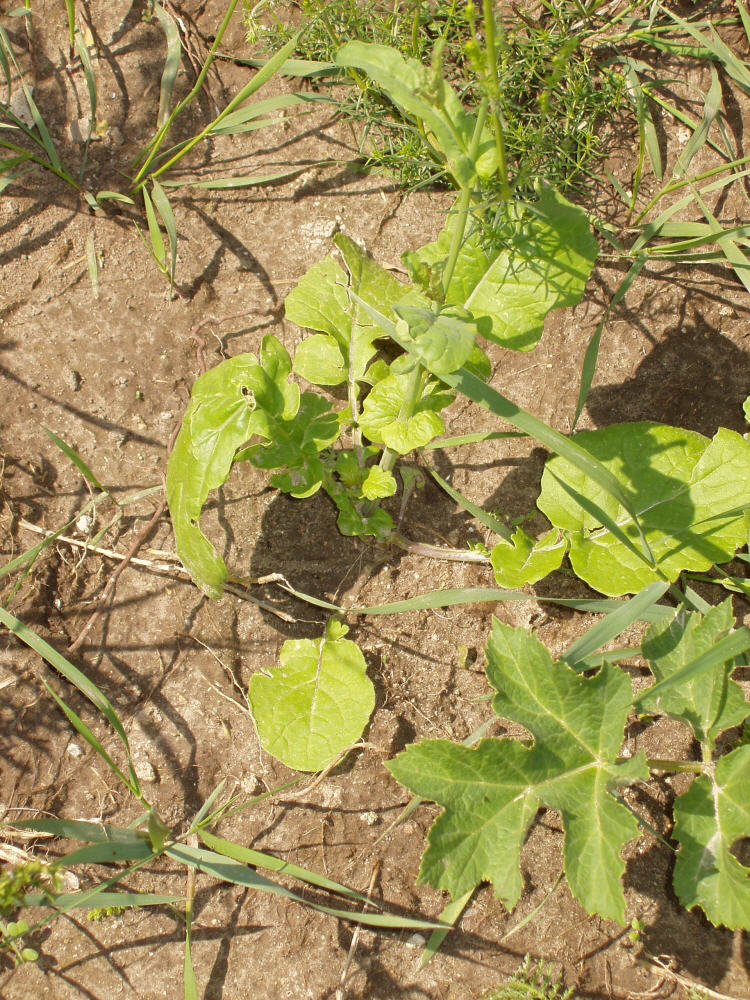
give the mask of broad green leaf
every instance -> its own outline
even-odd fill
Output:
[[[194,384],[189,405],[169,460],[166,481],[168,502],[175,534],[177,553],[194,580],[208,596],[219,597],[227,571],[223,559],[200,529],[201,511],[210,491],[221,486],[228,476],[239,448],[255,434],[267,439],[271,437],[269,426],[272,418],[290,420],[299,408],[299,388],[285,381],[291,366],[288,355],[275,338],[265,337],[259,365],[253,354],[244,354],[227,360],[199,377]]]
[[[287,640],[281,650],[280,665],[268,674],[257,673],[250,679],[249,696],[253,716],[263,748],[289,767],[304,771],[319,771],[361,737],[375,704],[374,688],[366,673],[366,662],[356,643],[344,638],[348,629],[332,618],[324,636],[318,639]]]
[[[436,311],[411,305],[395,305],[394,310],[401,320],[399,328],[402,336],[414,341],[412,354],[418,358],[437,375],[446,374],[457,370],[466,364],[473,355],[476,335],[481,332],[486,332],[488,323],[479,325],[467,311],[457,306],[449,306]]]
[[[347,365],[340,348],[334,337],[323,334],[315,334],[305,338],[295,351],[294,364],[294,372],[315,385],[330,386],[341,384],[347,380]]]
[[[275,487],[297,498],[307,497],[318,491],[325,475],[319,454],[338,438],[340,430],[337,414],[330,410],[330,402],[315,393],[302,393],[299,408],[294,418],[290,420],[269,417],[267,425],[270,440],[268,444],[251,447],[246,454],[256,467],[266,469],[281,468],[285,470],[270,477],[270,481]]]
[[[496,581],[501,587],[513,589],[541,580],[559,567],[567,549],[567,540],[556,527],[536,541],[519,527],[514,533],[510,541],[503,539],[492,548],[490,557]]]
[[[404,287],[345,235],[340,233],[333,238],[344,260],[345,270],[332,254],[309,270],[285,300],[286,317],[293,323],[328,335],[338,347],[343,363],[343,381],[348,377],[354,382],[361,380],[376,351],[374,341],[382,337],[384,333],[374,325],[359,303],[352,298],[350,291],[382,312],[390,314],[392,304],[404,296]],[[306,348],[304,340],[295,357],[295,371],[315,384],[332,385],[339,382],[316,381],[316,368],[322,365],[322,375],[329,379],[339,363],[329,344],[325,348],[317,339],[315,346]]]
[[[496,168],[494,139],[489,129],[485,126],[474,163],[469,154],[477,119],[465,110],[454,90],[443,78],[439,66],[427,67],[415,59],[405,59],[396,49],[380,44],[350,41],[337,51],[336,62],[339,66],[357,69],[367,74],[409,120],[416,120],[424,126],[423,136],[433,149],[438,159],[445,160],[448,169],[461,187],[476,187],[479,178],[492,176]]]
[[[364,435],[373,442],[386,445],[402,455],[423,446],[444,432],[445,426],[437,412],[452,402],[453,394],[445,393],[432,379],[427,382],[411,416],[402,416],[402,407],[406,398],[410,382],[410,374],[392,374],[376,384],[364,401],[360,422],[360,427]]]
[[[397,484],[395,479],[391,473],[384,470],[378,466],[374,466],[368,469],[367,474],[362,486],[362,496],[368,500],[372,500],[383,499],[394,495],[397,491]]]
[[[678,797],[674,805],[675,824],[674,835],[680,846],[675,866],[673,885],[680,901],[687,909],[699,905],[713,924],[733,929],[750,930],[750,870],[731,853],[732,847],[741,839],[750,837],[750,797],[748,793],[748,777],[750,773],[750,746],[744,745],[716,761],[714,775],[704,774],[695,779],[686,793]]]
[[[518,217],[507,222],[507,231],[497,235],[498,248],[486,249],[477,231],[469,236],[460,251],[447,295],[447,303],[464,307],[478,320],[490,321],[482,336],[515,350],[527,351],[535,347],[542,335],[545,317],[551,309],[574,305],[580,300],[597,255],[597,243],[590,230],[586,213],[550,189],[542,189],[539,202],[516,206]],[[455,212],[435,242],[420,249],[415,256],[431,266],[445,259],[449,252],[455,223]]]
[[[730,676],[735,665],[732,660],[699,674],[663,691],[660,696],[649,698],[648,691],[640,696],[639,710],[648,713],[661,712],[683,720],[691,726],[697,740],[712,749],[719,734],[727,729],[740,724],[750,715],[750,704],[746,700],[742,689]],[[703,615],[693,612],[682,611],[673,620],[651,624],[642,642],[642,650],[657,683],[665,680],[715,646],[719,640],[728,635],[734,624],[730,598]]]
[[[635,513],[656,565],[656,571],[635,551],[639,546],[639,534],[630,515],[611,493],[596,484],[592,478],[558,455],[546,465],[538,506],[555,526],[563,529],[570,537],[570,559],[575,573],[595,589],[612,596],[636,592],[649,583],[662,579],[675,580],[683,570],[706,571],[715,563],[726,562],[747,539],[742,509],[750,505],[750,444],[735,432],[722,428],[711,441],[697,433],[654,423],[620,424],[576,435],[574,440],[619,479],[631,510]],[[632,545],[626,546],[562,487],[561,482],[605,514]]]
[[[446,809],[433,826],[422,861],[420,880],[449,891],[455,900],[485,879],[493,883],[496,895],[511,909],[521,895],[520,850],[529,827],[540,806],[559,810],[563,825],[565,870],[571,890],[589,912],[624,922],[624,898],[620,880],[624,867],[620,850],[639,832],[636,820],[610,793],[618,786],[648,777],[648,770],[641,754],[626,761],[617,760],[632,699],[629,679],[620,669],[606,663],[594,677],[587,678],[551,658],[545,647],[523,629],[515,630],[495,620],[487,647],[487,676],[497,692],[492,704],[497,715],[523,725],[534,739],[531,746],[514,739],[486,739],[474,750],[437,739],[409,747],[387,766],[397,779],[414,793],[437,802]]]

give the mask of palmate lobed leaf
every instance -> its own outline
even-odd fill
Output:
[[[288,766],[303,771],[322,770],[340,753],[360,738],[375,705],[374,687],[367,676],[365,659],[356,643],[346,639],[347,628],[332,618],[324,635],[319,639],[288,640],[282,647],[279,665],[270,674],[256,673],[250,680],[249,696],[253,716],[263,748]]]
[[[690,725],[697,740],[712,750],[717,737],[726,730],[742,723],[750,714],[750,704],[746,701],[743,690],[730,676],[736,664],[730,660],[722,666],[702,672],[651,698],[646,691],[639,699],[639,710],[648,713],[660,712],[680,719]],[[672,620],[652,624],[647,631],[641,647],[657,684],[667,679],[711,649],[730,632],[734,624],[730,598],[710,610],[704,616],[694,612],[683,611]]]
[[[550,309],[574,305],[581,299],[599,249],[590,229],[586,213],[552,190],[544,188],[537,203],[518,206],[514,230],[499,249],[486,249],[477,231],[467,237],[460,251],[446,297],[446,303],[466,308],[476,320],[488,324],[481,331],[483,336],[510,349],[528,351],[535,347],[543,332],[544,320]],[[437,241],[420,249],[413,256],[429,267],[439,266],[449,253],[456,218],[452,213]]]
[[[726,562],[747,539],[742,508],[750,506],[750,443],[734,432],[721,427],[712,441],[699,434],[665,425],[644,422],[613,425],[598,431],[577,433],[574,440],[618,478],[638,519],[657,568],[650,566],[645,558],[639,557],[640,538],[632,519],[615,497],[568,461],[556,455],[546,464],[538,506],[554,525],[564,530],[570,539],[570,560],[576,574],[595,589],[612,597],[635,592],[647,584],[662,579],[675,580],[683,570],[706,571],[715,563]],[[627,547],[589,511],[585,511],[562,483],[606,514],[632,544]]]
[[[606,664],[593,679],[578,675],[564,663],[553,661],[542,644],[522,629],[516,630],[495,621],[487,648],[488,678],[497,692],[492,705],[498,716],[520,723],[531,732],[534,742],[530,747],[516,740],[489,739],[470,749],[439,740],[411,746],[388,765],[394,776],[414,793],[437,802],[446,809],[431,829],[419,879],[449,891],[455,899],[484,880],[492,881],[496,893],[510,909],[519,900],[522,884],[519,867],[521,846],[538,807],[545,806],[559,810],[565,833],[564,851],[565,869],[572,892],[589,911],[623,922],[624,900],[620,879],[625,867],[619,852],[639,831],[634,817],[612,796],[612,788],[649,776],[645,762],[640,754],[626,761],[617,760],[632,699],[629,678],[617,668]]]
[[[750,746],[746,745],[736,749],[716,762],[714,774],[703,774],[695,779],[689,789],[676,800],[674,807],[675,822],[674,835],[680,845],[674,872],[674,888],[681,903],[689,909],[699,904],[712,924],[725,926],[732,930],[741,929],[750,930],[750,870],[731,853],[731,848],[741,839],[750,837],[750,798],[748,794],[748,776],[750,772]]]

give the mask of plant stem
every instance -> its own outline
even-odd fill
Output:
[[[507,200],[510,196],[505,148],[503,124],[500,117],[499,104],[500,99],[496,61],[497,51],[495,30],[498,26],[502,45],[505,41],[504,30],[501,22],[497,26],[494,15],[492,0],[483,0],[483,14],[485,29],[487,67],[486,65],[487,85],[491,102],[495,136],[495,145],[501,184],[500,191],[500,199]]]
[[[489,564],[489,557],[478,551],[459,549],[416,542],[410,540],[397,533],[389,536],[388,541],[413,554],[433,558],[454,562],[459,562]]]
[[[684,761],[664,759],[647,759],[646,764],[650,770],[668,771],[678,773],[687,773],[702,774],[705,770],[704,762],[694,761]]]

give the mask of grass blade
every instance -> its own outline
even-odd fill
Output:
[[[246,865],[231,861],[225,857],[212,851],[200,848],[193,848],[180,844],[170,844],[164,852],[171,858],[205,873],[210,874],[224,881],[267,892],[287,898],[321,912],[344,919],[379,927],[426,929],[432,930],[441,927],[437,923],[418,919],[397,917],[386,914],[375,914],[366,912],[341,910],[309,901],[263,877]]]
[[[316,873],[272,856],[225,840],[206,831],[199,831],[199,836],[206,846],[219,854],[240,862],[293,877],[305,882],[360,902],[368,902],[367,897],[349,888]]]
[[[109,491],[100,484],[98,480],[83,459],[79,456],[77,452],[52,431],[45,426],[41,425],[44,432],[50,439],[63,453],[81,473],[86,480],[96,489],[109,496]]]
[[[673,177],[682,178],[686,173],[693,158],[706,142],[709,130],[721,108],[721,85],[715,68],[711,66],[712,83],[705,100],[703,116],[701,121],[678,158],[673,171]]]
[[[177,896],[161,895],[153,893],[125,892],[111,892],[101,891],[96,896],[96,901],[99,907],[103,908],[114,907],[134,907],[164,905],[172,905],[180,902],[183,897]],[[89,890],[85,893],[80,892],[59,894],[50,897],[45,894],[27,894],[22,901],[25,906],[39,906],[64,907],[66,911],[72,909],[91,906],[92,899]]]
[[[169,188],[190,187],[211,190],[229,190],[272,183],[292,177],[311,169],[311,164],[305,164],[290,169],[268,174],[249,175],[196,181],[189,181],[169,180],[163,181],[163,187]],[[326,164],[320,163],[315,166],[321,166]]]
[[[79,734],[92,748],[121,782],[135,795],[140,798],[137,790],[133,787],[132,782],[128,780],[87,725],[81,719],[50,686],[47,682],[43,681],[45,688],[61,709],[71,724]]]
[[[177,234],[176,225],[172,209],[166,194],[158,181],[154,178],[152,193],[154,206],[163,222],[168,237],[170,252],[168,274],[170,282],[170,293],[173,289],[177,255]]]
[[[162,7],[161,3],[157,2],[152,6],[165,35],[167,46],[167,53],[161,78],[159,106],[157,118],[157,129],[161,128],[169,119],[171,101],[174,85],[180,65],[181,53],[181,46],[178,28],[170,14]]]
[[[448,903],[440,913],[439,920],[443,923],[451,924],[448,927],[433,931],[424,949],[420,962],[420,967],[424,967],[439,949],[443,941],[449,932],[454,926],[473,894],[473,889]]]
[[[85,246],[88,270],[94,296],[95,300],[99,300],[100,295],[98,269],[98,263],[94,244],[93,235],[89,234],[86,239]]]
[[[24,128],[25,133],[45,150],[51,165],[59,174],[72,182],[63,167],[44,121],[34,100],[30,89],[26,84],[13,52],[8,35],[0,25],[0,39],[17,73],[31,115],[39,134],[39,140],[31,130]]]
[[[152,201],[147,189],[143,186],[142,191],[145,211],[148,229],[151,242],[151,252],[153,257],[160,269],[165,275],[167,274],[166,259],[166,250],[165,246]]]
[[[642,619],[642,615],[666,593],[669,586],[665,583],[654,583],[648,585],[636,595],[608,614],[568,647],[560,658],[576,670],[581,662],[619,635],[632,624]]]
[[[596,368],[602,332],[612,310],[621,300],[648,260],[647,253],[640,253],[632,265],[611,299],[603,316],[588,344],[583,361],[577,404],[572,424],[572,430],[576,426],[586,402],[593,380]]]
[[[696,676],[714,669],[731,660],[750,649],[750,630],[743,626],[719,641],[710,649],[665,679],[641,691],[634,699],[634,705],[638,705],[644,698],[662,694],[665,690],[679,686]]]
[[[4,608],[0,607],[0,623],[4,624],[13,634],[32,649],[82,693],[107,720],[122,742],[130,762],[131,758],[129,743],[123,727],[111,703],[93,682],[61,654]],[[131,763],[131,778],[134,786],[140,795],[140,787]]]
[[[448,438],[439,438],[427,443],[422,448],[423,451],[433,450],[459,446],[466,444],[477,443],[492,440],[502,440],[506,439],[526,437],[525,433],[517,432],[477,432]]]
[[[453,500],[470,513],[486,527],[493,532],[509,541],[511,540],[511,533],[504,523],[492,514],[485,511],[480,507],[474,504],[456,490],[432,468],[428,466],[428,470],[432,476],[441,487]]]

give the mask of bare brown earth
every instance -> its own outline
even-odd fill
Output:
[[[400,197],[387,180],[336,167],[310,170],[288,183],[229,194],[186,189],[174,198],[179,230],[178,296],[172,300],[126,212],[91,213],[73,191],[40,170],[0,199],[0,541],[3,563],[39,540],[21,521],[52,530],[74,517],[88,498],[83,478],[44,434],[45,425],[71,444],[118,499],[162,482],[167,448],[201,365],[194,329],[201,322],[206,364],[257,347],[271,331],[292,351],[301,334],[283,319],[283,298],[311,263],[330,252],[332,232],[343,229],[386,265],[437,234],[449,199],[443,194]],[[532,629],[556,655],[593,620],[535,601],[350,621],[378,693],[365,745],[313,788],[304,783],[222,823],[220,833],[366,891],[377,867],[373,896],[395,913],[435,918],[448,898],[415,882],[424,839],[437,810],[425,805],[378,843],[409,797],[382,766],[408,743],[431,736],[462,740],[489,716],[482,653],[492,615]],[[286,637],[320,634],[323,615],[266,587],[254,595],[285,609],[292,623],[231,595],[210,603],[186,579],[128,565],[111,602],[71,658],[105,691],[124,720],[148,794],[165,822],[180,828],[219,783],[247,798],[294,776],[261,750],[243,696],[252,673],[273,663]],[[680,907],[670,889],[671,853],[648,834],[628,847],[626,879],[627,915],[646,925],[639,942],[615,924],[587,915],[558,880],[561,864],[560,819],[547,811],[538,816],[523,853],[525,892],[511,915],[483,886],[431,964],[420,969],[421,941],[404,932],[361,932],[344,994],[348,999],[469,1000],[508,978],[526,953],[551,962],[579,998],[686,997],[676,976],[738,999],[749,995],[750,946],[745,935],[716,928]],[[748,392],[747,339],[750,298],[729,269],[649,268],[611,316],[583,427],[641,418],[669,422],[710,434],[720,425],[743,429],[741,405]],[[234,566],[254,576],[278,571],[315,596],[376,604],[442,587],[492,584],[488,570],[388,553],[338,535],[333,509],[324,497],[297,502],[272,491],[260,471],[242,467],[212,507],[206,523]],[[341,979],[354,927],[275,896],[247,892],[198,876],[193,959],[202,996],[216,1000],[333,998]],[[62,717],[40,682],[51,680],[114,752],[116,744],[79,696],[56,679],[41,660],[5,634],[0,643],[0,811],[6,821],[40,813],[126,825],[141,811]],[[6,999],[181,998],[184,928],[166,909],[142,909],[93,924],[81,910],[57,920],[33,938],[40,961],[0,973],[0,996]],[[93,147],[86,177],[93,189],[112,187],[155,121],[164,40],[157,26],[140,22],[140,4],[114,0],[89,5],[102,53],[99,69],[106,133]],[[549,320],[543,341],[531,355],[491,350],[495,387],[563,432],[570,429],[583,351],[624,271],[603,259],[579,308]],[[39,558],[10,604],[14,613],[63,652],[86,624],[116,563],[59,541]],[[534,509],[543,454],[529,443],[489,442],[440,455],[437,468],[474,501],[517,517]],[[200,155],[243,173],[355,155],[350,133],[319,113],[214,146]],[[36,46],[30,58],[20,20],[10,25],[38,99],[70,165],[81,155],[65,127],[79,116],[64,71],[63,5],[35,1]],[[415,539],[461,545],[481,534],[438,488],[428,484],[408,508],[404,530]],[[632,729],[631,746],[663,758],[688,749],[687,733],[663,722],[647,733]],[[118,526],[100,543],[123,554],[150,518],[159,497],[128,506]],[[660,831],[668,832],[668,804],[679,779],[665,779],[637,792],[638,807]],[[165,862],[133,879],[133,888],[184,894],[186,873]],[[459,400],[449,411],[449,433],[495,429],[490,417]],[[58,856],[64,846],[6,831],[4,843],[40,858]],[[146,559],[175,547],[164,517],[138,553]],[[578,581],[559,573],[539,587],[540,594],[586,594]],[[89,236],[101,261],[99,299],[94,296],[84,255]],[[225,62],[220,81],[230,94],[247,78],[248,70]],[[216,0],[196,20],[209,36],[224,10]],[[746,218],[745,192],[736,191],[722,218]],[[227,50],[246,55],[240,24],[233,25]],[[618,170],[627,179],[630,136],[626,134]],[[186,134],[211,112],[205,104],[184,125]],[[90,533],[108,522],[114,508],[101,506]],[[732,126],[740,142],[748,120],[736,109]],[[103,873],[78,870],[84,888]],[[670,972],[653,967],[661,955]]]

